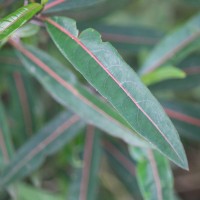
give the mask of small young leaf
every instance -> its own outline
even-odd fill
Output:
[[[176,163],[178,165],[184,168],[188,168],[187,159],[184,150],[177,132],[169,119],[166,115],[162,108],[155,98],[145,86],[141,82],[136,74],[123,60],[116,50],[108,43],[103,43],[99,34],[99,33],[92,29],[88,29],[82,32],[78,38],[78,31],[75,25],[75,21],[71,19],[62,17],[55,17],[52,19],[46,19],[48,31],[53,40],[58,48],[62,53],[72,64],[100,94],[106,98],[127,121],[135,131],[151,143],[161,152]]]
[[[179,78],[179,79],[187,77],[186,76],[186,75],[183,71],[178,68],[171,66],[165,66],[161,68],[159,68],[141,77],[141,79],[146,85],[150,85],[164,80],[171,79]]]
[[[163,93],[163,90],[180,91],[184,91],[189,90],[193,88],[198,87],[200,84],[200,58],[199,54],[194,54],[196,55],[191,55],[191,56],[185,59],[177,65],[178,68],[183,71],[186,75],[187,76],[183,79],[164,80],[164,81],[158,83],[160,84],[155,84],[150,86],[151,90],[162,90]]]
[[[40,4],[36,3],[32,3],[20,8],[14,12],[4,18],[0,20],[0,41],[8,37],[12,34],[19,28],[23,25],[35,15],[44,7]]]

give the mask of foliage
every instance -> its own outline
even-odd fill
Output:
[[[143,14],[149,1],[124,0],[120,1],[110,0],[42,0],[18,1],[0,1],[1,18],[0,23],[0,137],[0,199],[4,200],[11,199],[72,199],[89,200],[102,199],[173,200],[179,198],[176,194],[180,191],[174,189],[174,179],[172,171],[188,170],[188,162],[181,138],[187,150],[195,141],[199,141],[200,122],[199,85],[199,53],[200,35],[199,14],[195,12],[194,2],[185,0],[168,1],[164,3],[159,1],[160,9],[155,17],[153,13],[158,9],[155,3],[149,6],[147,13]],[[179,16],[173,18],[168,14],[179,12]],[[175,175],[175,188],[179,187],[176,183],[176,172]],[[162,21],[166,22],[164,30]],[[196,1],[195,6],[200,6]]]

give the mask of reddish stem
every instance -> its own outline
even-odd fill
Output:
[[[56,0],[52,2],[45,5],[47,6],[44,7],[44,11],[45,11],[58,5],[65,2],[65,0]]]

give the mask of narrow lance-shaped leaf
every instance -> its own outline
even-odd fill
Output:
[[[180,141],[178,134],[173,125],[165,113],[160,105],[150,92],[141,82],[136,74],[123,60],[114,48],[108,43],[103,43],[98,32],[97,32],[92,29],[88,29],[82,32],[78,38],[78,31],[75,25],[75,21],[71,19],[60,17],[55,17],[52,19],[46,19],[48,31],[54,42],[62,53],[73,65],[99,92],[103,96],[111,103],[128,122],[135,131],[150,142],[161,152],[167,156],[177,164],[183,168],[187,168],[187,161],[184,150]]]
[[[29,20],[43,8],[44,7],[40,4],[36,3],[32,3],[20,8],[14,12],[4,18],[0,20],[0,41],[8,37],[24,24]]]
[[[100,132],[95,130],[93,126],[88,126],[86,136],[83,159],[83,166],[80,168],[75,170],[75,172],[70,190],[67,199],[74,200],[80,199],[83,200],[93,200],[97,199],[98,189],[98,176],[100,168],[100,164],[102,152],[101,141],[101,134]]]
[[[0,170],[5,167],[6,163],[7,165],[9,161],[13,154],[13,150],[12,141],[9,130],[6,117],[5,115],[5,111],[3,106],[0,100]]]
[[[133,158],[137,161],[136,168],[136,172],[137,178],[141,192],[143,196],[144,200],[164,200],[168,199],[172,200],[174,199],[173,182],[173,178],[170,166],[168,161],[159,153],[155,151],[149,150],[144,150],[130,147],[130,152]]]
[[[139,74],[142,75],[154,70],[160,66],[161,66],[167,63],[174,64],[175,64],[175,62],[179,61],[189,53],[195,49],[199,48],[200,42],[199,35],[200,37],[200,27],[199,22],[200,18],[200,14],[198,14],[177,30],[170,34],[165,37],[155,48],[149,55],[139,71]]]
[[[145,84],[146,85],[150,85],[164,80],[171,79],[182,79],[186,77],[186,75],[183,71],[178,68],[171,66],[167,66],[160,68],[156,69],[156,70],[144,75],[141,79]]]
[[[200,58],[199,54],[195,54],[193,55],[192,55],[183,60],[178,64],[177,65],[178,68],[185,72],[186,76],[184,79],[164,80],[166,81],[159,82],[159,84],[155,84],[150,87],[151,90],[162,90],[163,93],[163,90],[173,90],[184,91],[184,93],[187,89],[191,89],[199,86],[200,84]]]
[[[69,112],[61,114],[51,121],[23,146],[19,150],[6,168],[2,173],[0,177],[0,184],[1,188],[4,187],[10,183],[22,178],[30,174],[34,170],[38,168],[42,163],[47,155],[51,155],[57,151],[72,140],[80,131],[84,127],[84,123],[80,121],[79,117]]]
[[[105,131],[113,136],[118,137],[122,139],[126,142],[133,145],[140,146],[149,146],[146,142],[133,132],[122,117],[109,106],[102,101],[93,94],[89,92],[76,81],[73,74],[71,73],[57,61],[40,50],[30,47],[26,49],[19,44],[13,43],[18,50],[22,52],[25,56],[20,55],[20,57],[26,68],[30,71],[32,75],[36,77],[45,88],[53,97],[56,100],[64,106],[72,110],[82,117],[87,122],[96,126]]]

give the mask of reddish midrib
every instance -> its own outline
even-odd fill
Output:
[[[62,124],[51,134],[43,141],[38,144],[34,149],[23,158],[19,164],[15,166],[9,174],[5,178],[3,181],[5,182],[14,174],[35,156],[44,149],[48,145],[54,140],[62,134],[65,130],[69,128],[81,119],[78,117],[80,116],[74,115],[73,116]]]
[[[147,118],[160,133],[166,141],[171,147],[177,155],[178,156],[180,160],[182,160],[180,156],[176,151],[175,149],[169,141],[167,137],[165,135],[150,117],[140,106],[137,102],[131,95],[123,86],[111,73],[98,59],[81,41],[64,28],[54,21],[48,18],[45,19],[45,20],[54,26],[59,30],[67,35],[73,40],[86,52],[90,55],[103,70],[110,76],[113,80],[124,92],[132,101],[137,107]],[[154,145],[156,145],[155,143]]]
[[[164,108],[165,111],[168,115],[170,117],[177,120],[182,121],[195,126],[200,127],[200,119],[195,118],[187,115],[186,114],[175,111],[168,108]]]
[[[94,127],[89,125],[87,128],[86,139],[84,151],[84,155],[83,157],[84,161],[83,162],[83,166],[81,182],[80,191],[79,200],[87,200],[87,196],[89,183],[91,165],[93,149],[94,132]]]
[[[12,45],[21,52],[27,57],[31,60],[38,66],[42,69],[52,77],[59,83],[68,90],[75,96],[79,98],[81,100],[87,105],[101,114],[109,120],[116,124],[124,130],[130,132],[131,130],[127,128],[113,118],[112,118],[106,113],[91,102],[83,96],[71,85],[63,79],[52,70],[44,63],[27,50],[21,45],[12,40],[9,40],[10,44]]]

